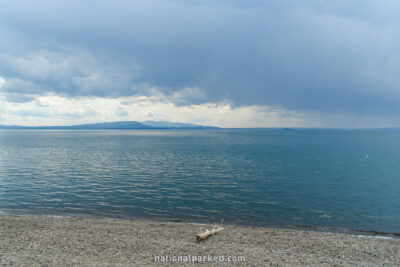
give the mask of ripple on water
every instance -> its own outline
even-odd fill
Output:
[[[400,171],[400,133],[393,131],[368,131],[298,130],[289,132],[277,130],[222,130],[218,131],[67,131],[32,131],[0,132],[0,213],[12,211],[54,214],[93,214],[106,216],[168,218],[176,219],[214,221],[222,218],[233,223],[254,223],[301,224],[311,226],[321,226],[393,232],[400,232],[400,181],[397,176]],[[367,161],[365,154],[371,155]]]

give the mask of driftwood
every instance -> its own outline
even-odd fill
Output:
[[[224,230],[223,225],[223,219],[222,219],[219,225],[215,224],[212,230],[205,229],[207,230],[204,232],[202,232],[202,228],[200,228],[200,233],[196,235],[196,240],[201,241],[199,240],[204,240],[210,236],[214,235],[215,234]]]

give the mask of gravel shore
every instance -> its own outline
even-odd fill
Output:
[[[194,240],[201,225],[133,220],[98,218],[77,218],[63,217],[0,215],[0,263],[4,266],[69,266],[73,265],[92,266],[253,266],[330,266],[339,265],[362,266],[400,266],[400,239],[359,236],[298,230],[235,226],[226,226],[223,232],[201,242]],[[175,263],[173,259],[182,261]]]

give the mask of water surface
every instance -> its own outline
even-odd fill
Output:
[[[177,130],[41,131],[0,131],[0,211],[5,212],[54,215],[87,215],[121,217],[141,217],[153,219],[181,219],[194,222],[211,222],[224,218],[226,222],[240,224],[253,224],[298,225],[342,228],[389,232],[400,232],[400,131],[389,130]]]

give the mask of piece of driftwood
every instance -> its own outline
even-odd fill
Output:
[[[196,240],[201,241],[199,240],[204,240],[210,236],[214,235],[215,234],[224,230],[223,225],[223,219],[222,219],[219,225],[215,224],[212,230],[205,229],[207,230],[204,232],[202,232],[202,228],[200,228],[200,233],[196,235]]]

